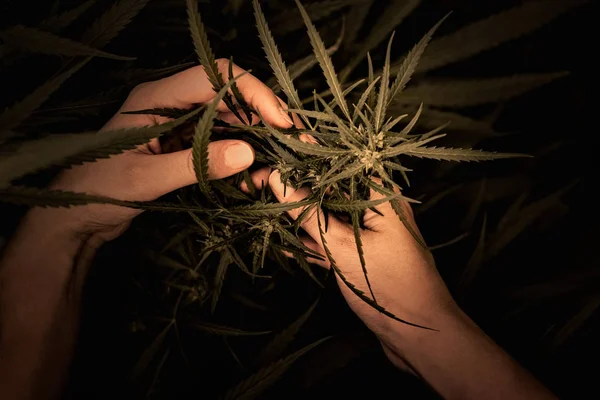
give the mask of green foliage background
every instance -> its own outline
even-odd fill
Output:
[[[355,57],[371,49],[375,66],[383,65],[387,38],[397,24],[391,60],[397,60],[449,11],[453,11],[434,37],[443,37],[485,17],[516,6],[524,16],[520,19],[509,11],[503,18],[482,20],[491,32],[462,36],[454,48],[477,54],[439,68],[452,48],[452,39],[431,42],[397,109],[412,116],[421,100],[426,105],[418,128],[426,130],[450,120],[448,144],[532,154],[534,159],[464,166],[416,161],[410,187],[405,193],[424,202],[415,208],[420,226],[429,245],[457,242],[434,251],[439,269],[461,304],[488,333],[563,397],[576,398],[593,388],[592,372],[583,366],[597,354],[598,268],[592,233],[598,222],[589,193],[590,180],[594,173],[592,147],[584,145],[591,126],[588,53],[583,40],[590,32],[589,6],[567,1],[525,2],[511,1],[499,7],[472,1],[397,1],[383,2],[330,0],[304,3],[327,46],[335,45],[342,29],[341,15],[345,15],[344,36],[332,59],[348,82],[366,76],[366,60]],[[132,396],[178,397],[191,394],[227,398],[324,396],[329,390],[356,395],[359,381],[370,387],[364,394],[376,397],[391,390],[420,393],[427,391],[386,363],[375,340],[347,309],[330,279],[322,290],[298,265],[283,271],[276,262],[264,267],[274,279],[265,282],[251,279],[238,269],[230,268],[214,313],[200,306],[214,290],[210,277],[180,274],[175,282],[173,272],[196,264],[203,245],[196,241],[194,222],[187,214],[145,213],[124,237],[103,249],[93,269],[87,293],[84,328],[71,388],[74,397],[106,397],[123,384]],[[184,1],[158,0],[89,1],[55,2],[31,11],[15,0],[2,5],[2,104],[9,107],[51,77],[51,85],[72,75],[43,105],[20,122],[17,114],[3,114],[2,157],[8,157],[13,149],[7,133],[17,131],[32,140],[51,133],[95,131],[109,118],[136,84],[164,76],[197,63],[189,31]],[[258,40],[250,2],[235,0],[199,4],[216,57],[234,57],[234,61],[273,86],[275,82]],[[262,7],[287,65],[310,54],[310,44],[293,1],[270,1]],[[327,87],[317,66],[294,81],[303,99]],[[32,27],[79,42],[48,47],[46,36],[24,41],[28,27]],[[8,238],[19,217],[13,206],[2,208],[2,234]],[[479,52],[477,40],[515,36],[516,40]],[[199,195],[197,188],[188,188],[164,201],[191,201]],[[41,184],[52,175],[52,171],[23,178],[22,183]],[[304,354],[302,349],[329,335],[334,336]],[[552,21],[531,34],[525,28]],[[324,280],[325,272],[313,268],[315,278]],[[100,55],[88,61],[80,56]],[[180,146],[174,138],[167,145]]]

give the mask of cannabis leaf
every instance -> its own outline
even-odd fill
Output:
[[[119,56],[96,49],[84,44],[46,32],[33,28],[17,25],[0,32],[0,39],[4,41],[9,46],[30,52],[53,55],[78,56],[85,56],[100,57],[123,61],[132,60],[136,58]]]
[[[85,31],[82,37],[82,42],[96,48],[100,48],[105,46],[113,40],[147,4],[149,0],[122,0],[115,4],[101,16]]]
[[[221,400],[249,400],[257,398],[265,389],[269,387],[283,375],[295,361],[308,352],[330,338],[326,337],[315,342],[307,346],[284,358],[279,360],[257,372],[239,383],[225,394]]]
[[[96,3],[96,0],[88,0],[80,5],[59,14],[51,16],[40,23],[40,28],[47,31],[56,33],[68,27],[78,19],[92,6]]]
[[[419,146],[414,148],[409,149],[401,154],[422,158],[427,158],[446,161],[452,161],[475,162],[499,159],[513,158],[532,157],[524,154],[512,153],[504,153],[488,152],[480,150],[465,149],[438,147]]]
[[[265,335],[271,333],[271,331],[247,331],[231,327],[214,324],[206,322],[195,322],[188,325],[192,328],[198,330],[211,335],[224,336],[254,336]]]

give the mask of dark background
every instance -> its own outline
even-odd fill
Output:
[[[592,93],[596,73],[594,36],[597,14],[591,1],[529,35],[433,73],[441,77],[481,77],[533,72],[569,71],[570,75],[505,103],[495,129],[513,134],[481,141],[477,147],[536,154],[533,160],[462,165],[437,180],[435,168],[425,163],[408,195],[430,194],[458,182],[466,182],[468,189],[446,199],[417,220],[429,244],[441,243],[455,235],[476,194],[480,177],[488,176],[488,198],[477,213],[469,238],[435,253],[439,269],[452,290],[476,245],[484,212],[491,227],[522,192],[528,192],[529,203],[574,183],[557,206],[549,209],[494,258],[485,262],[472,286],[459,295],[462,306],[486,332],[562,398],[597,398],[598,317],[600,278],[597,248],[598,209],[595,203],[596,100]],[[105,247],[97,258],[87,293],[83,330],[70,391],[74,398],[142,396],[152,387],[155,397],[177,398],[190,395],[212,398],[252,371],[252,355],[269,339],[260,337],[207,337],[182,329],[183,352],[172,334],[157,352],[157,360],[169,350],[169,355],[158,376],[154,359],[140,379],[130,380],[130,370],[161,329],[146,321],[147,329],[131,334],[131,322],[169,308],[151,295],[162,273],[159,266],[147,257],[147,249],[161,247],[172,234],[176,218],[165,213],[141,216],[125,236]],[[230,277],[230,292],[241,290],[265,307],[262,311],[242,306],[234,300],[225,300],[216,320],[252,330],[280,330],[296,318],[320,295],[319,305],[292,345],[294,350],[331,333],[337,337],[300,359],[277,384],[267,391],[264,398],[349,397],[386,398],[390,397],[435,398],[434,394],[415,379],[392,368],[372,336],[348,310],[331,279],[323,292],[306,277],[280,274],[275,288],[263,295]],[[116,110],[130,89],[146,77],[136,69],[161,68],[196,60],[185,22],[184,1],[154,1],[105,49],[114,53],[138,56],[135,62],[124,67],[109,60],[97,60],[75,77],[44,106],[47,110],[73,100],[95,105],[92,112],[70,115],[73,119],[43,124],[46,130],[98,129]],[[236,18],[220,1],[200,6],[218,57],[233,55],[235,62],[265,80],[270,76],[246,5]],[[396,30],[396,58],[403,54],[425,31],[449,11],[454,11],[438,32],[440,36],[471,22],[515,5],[521,1],[427,0]],[[29,62],[4,68],[0,79],[3,106],[37,86],[62,60],[33,55]],[[8,1],[3,4],[2,27],[17,23],[33,25],[51,10],[52,4],[31,6],[24,2]],[[286,61],[308,54],[310,48],[301,30],[277,41]],[[8,238],[23,210],[2,207],[2,234]],[[366,22],[375,21],[386,2],[377,1]],[[491,108],[467,109],[471,116],[487,115]],[[374,54],[375,63],[382,62],[383,43]],[[69,31],[74,35],[88,23],[84,20]],[[228,348],[234,349],[244,367],[238,366]],[[226,39],[233,26],[239,32],[231,41]],[[77,1],[63,1],[58,6],[67,9]],[[343,49],[333,58],[335,63],[344,60]],[[356,76],[363,76],[367,68],[362,63]],[[33,120],[30,131],[35,134],[39,126]],[[327,31],[327,23],[320,23],[321,32]],[[316,67],[305,82],[316,76]]]

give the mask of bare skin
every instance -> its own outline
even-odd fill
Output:
[[[87,205],[63,209],[33,208],[25,217],[0,260],[0,391],[3,399],[48,399],[60,397],[77,337],[82,286],[90,263],[99,247],[122,234],[140,211],[111,205]],[[338,280],[344,296],[352,309],[379,338],[386,354],[397,367],[408,368],[422,377],[443,396],[450,399],[550,399],[554,397],[485,335],[457,306],[440,277],[430,254],[420,247],[394,215],[388,203],[378,207],[384,215],[368,214],[365,221],[364,244],[371,282],[377,299],[395,314],[412,322],[438,329],[429,331],[403,325],[384,316],[358,299]],[[70,190],[135,201],[152,200],[172,191],[196,182],[189,150],[162,155],[158,140],[135,150],[64,171],[51,186],[55,189]],[[202,67],[195,67],[161,80],[141,85],[134,89],[119,111],[123,111],[161,107],[189,108],[193,105],[211,101],[215,95]],[[235,140],[212,142],[209,148],[209,174],[212,179],[226,178],[247,168],[254,162],[254,150],[246,143]],[[286,105],[261,82],[247,73],[236,82],[247,102],[261,113],[268,123],[281,128],[292,127],[292,119],[280,109]],[[365,290],[365,282],[355,250],[350,227],[341,221],[331,219],[326,237],[330,249],[347,278]],[[279,200],[283,202],[300,200],[308,194],[306,189],[293,190],[289,188],[283,198],[283,187],[277,173],[261,169],[252,178],[257,182],[267,179]],[[117,114],[105,125],[104,130],[161,123],[165,119],[139,115]],[[313,249],[323,252],[315,216],[304,221],[303,227],[309,236],[304,241]],[[220,103],[221,119],[232,122],[232,114]],[[219,66],[227,77],[228,60],[219,60]],[[290,217],[296,218],[300,210],[291,210]],[[236,66],[234,76],[244,71]],[[413,222],[410,207],[405,204]]]

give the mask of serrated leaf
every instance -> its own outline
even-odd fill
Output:
[[[120,56],[105,52],[76,41],[58,36],[52,33],[46,32],[33,28],[17,25],[0,32],[0,38],[5,43],[11,47],[34,53],[53,55],[73,56],[85,56],[106,58],[115,60],[128,61],[135,60],[135,58]]]
[[[405,197],[399,193],[382,198],[373,200],[352,200],[340,201],[331,200],[322,202],[322,206],[333,211],[351,212],[358,211],[363,211],[372,207],[375,207],[395,199],[400,199],[414,203],[418,203],[418,201],[410,199]]]
[[[278,140],[294,150],[303,153],[323,157],[332,157],[345,155],[347,151],[339,149],[326,147],[316,144],[306,143],[283,134],[276,129],[272,127],[263,119],[263,122],[273,136]]]
[[[348,164],[351,159],[354,156],[351,154],[349,154],[345,156],[340,158],[339,160],[332,164],[330,168],[328,168],[326,172],[321,176],[321,180],[324,181],[328,181],[329,177],[330,177],[339,170]]]
[[[214,282],[215,286],[212,294],[211,307],[211,312],[214,313],[221,293],[227,270],[232,261],[227,253],[222,253],[218,264]]]
[[[201,110],[197,109],[176,120],[160,125],[115,130],[100,132],[91,132],[75,134],[53,134],[41,139],[25,142],[13,153],[4,157],[0,157],[0,187],[8,185],[11,181],[24,175],[52,166],[66,166],[78,163],[94,161],[99,158],[105,158],[139,146],[182,124]]]
[[[428,46],[428,50],[423,56],[417,68],[418,72],[424,72],[466,59],[482,51],[490,49],[508,41],[532,32],[567,11],[586,2],[585,0],[560,1],[550,0],[539,0],[537,1],[528,1],[518,6],[483,19],[466,26],[453,33],[435,40]]]
[[[421,83],[406,90],[403,97],[399,101],[405,104],[416,104],[422,102],[434,107],[466,107],[508,100],[567,75],[566,71],[553,73],[531,74],[523,74],[504,77],[485,79],[456,79],[438,82],[432,81]]]
[[[221,336],[254,336],[265,335],[271,333],[271,331],[246,331],[241,329],[204,322],[195,322],[189,324],[190,328],[201,331],[208,334],[212,335]]]
[[[208,166],[209,162],[208,155],[208,148],[210,140],[211,131],[214,125],[214,120],[217,116],[217,107],[219,103],[224,97],[229,89],[237,79],[246,74],[247,72],[244,73],[231,80],[225,85],[219,91],[212,102],[206,106],[204,113],[195,128],[192,150],[194,168],[200,189],[207,198],[211,198],[208,171]]]
[[[231,90],[237,103],[242,109],[247,119],[247,124],[252,125],[253,118],[252,117],[252,111],[250,107],[243,96],[236,83],[234,82],[231,87]],[[228,78],[230,81],[234,79],[233,68],[233,57],[230,57],[228,69]],[[243,122],[245,122],[238,117],[237,117]]]
[[[240,382],[223,396],[221,400],[249,400],[257,398],[260,394],[278,380],[289,368],[295,361],[308,352],[330,338],[330,336],[317,341],[274,363],[260,370],[254,374]]]
[[[369,82],[371,83],[369,85],[367,88],[363,93],[356,104],[354,108],[353,119],[354,122],[358,116],[358,112],[363,109],[364,106],[367,102],[370,96],[375,93],[374,88],[377,83],[381,77],[378,77]]]
[[[40,28],[47,31],[54,32],[58,32],[68,27],[87,11],[90,7],[96,3],[96,0],[88,0],[84,2],[84,3],[69,10],[56,15],[51,16],[40,23]]]
[[[402,92],[411,78],[415,70],[424,51],[435,32],[448,16],[448,14],[429,30],[426,34],[411,50],[404,59],[397,69],[396,77],[389,92],[388,105],[393,102],[397,95]]]
[[[314,23],[327,17],[346,6],[353,4],[364,2],[366,0],[324,0],[308,4],[305,8],[308,15]],[[272,21],[273,30],[279,34],[284,35],[292,32],[302,27],[302,22],[297,11],[291,7],[285,7]]]
[[[88,58],[72,67],[68,70],[57,76],[49,80],[37,88],[29,95],[0,114],[0,132],[11,130],[18,127],[24,121],[37,109],[67,80],[84,66],[90,59]]]
[[[391,48],[395,32],[393,32],[389,40],[385,59],[383,72],[381,76],[380,86],[377,98],[377,102],[374,117],[373,115],[375,132],[380,132],[385,119],[388,103],[390,71],[390,66]]]
[[[344,179],[351,177],[358,173],[359,171],[363,170],[364,166],[358,162],[354,162],[346,167],[343,171],[337,174],[326,179],[321,179],[314,187],[323,187]]]
[[[351,48],[355,46],[355,41],[360,30],[363,24],[374,1],[375,0],[366,0],[358,4],[351,6],[350,10],[347,15],[346,21],[347,27],[347,31],[345,37],[345,41],[347,44],[346,48]]]
[[[84,33],[82,37],[82,42],[93,47],[101,48],[105,46],[117,36],[146,5],[149,0],[122,0],[114,5],[95,21]]]
[[[352,72],[364,58],[368,52],[373,50],[379,44],[420,4],[421,0],[391,0],[388,5],[381,14],[380,18],[374,23],[371,31],[365,39],[361,41],[361,45],[356,52],[356,56],[352,58],[340,74],[340,81],[345,82]]]
[[[287,97],[289,102],[293,108],[302,109],[303,107],[288,70],[283,60],[268,26],[266,19],[262,11],[258,0],[253,0],[253,8],[260,39],[268,61],[280,86]],[[303,118],[308,125],[312,126],[307,118]]]
[[[349,121],[352,121],[345,98],[343,96],[343,92],[339,81],[330,57],[320,36],[315,27],[312,23],[306,11],[299,0],[295,0],[297,6],[301,14],[307,29],[310,41],[317,59],[320,65],[329,87],[338,105]]]
[[[258,217],[281,214],[290,210],[316,203],[316,199],[306,199],[298,202],[282,203],[259,203],[251,205],[240,206],[228,208],[225,212],[229,214],[242,215],[246,217]],[[209,212],[212,214],[220,210],[214,210]]]
[[[186,0],[188,20],[190,32],[192,37],[196,53],[207,75],[207,77],[212,86],[215,91],[219,91],[224,86],[224,82],[217,65],[216,60],[209,41],[204,24],[202,23],[198,8],[198,4],[197,0]]]
[[[271,362],[280,357],[285,349],[292,343],[300,329],[309,318],[318,303],[319,299],[318,297],[308,309],[287,327],[274,337],[264,348],[257,357],[256,365],[262,365]]]
[[[467,162],[475,162],[501,159],[516,158],[531,157],[527,155],[515,153],[504,153],[488,152],[480,150],[437,147],[420,146],[401,153],[406,155],[421,158],[426,158],[444,161]]]
[[[173,119],[177,119],[183,117],[191,111],[189,109],[169,108],[154,108],[150,109],[146,109],[131,111],[124,111],[120,114],[145,115],[151,115],[163,117]]]

